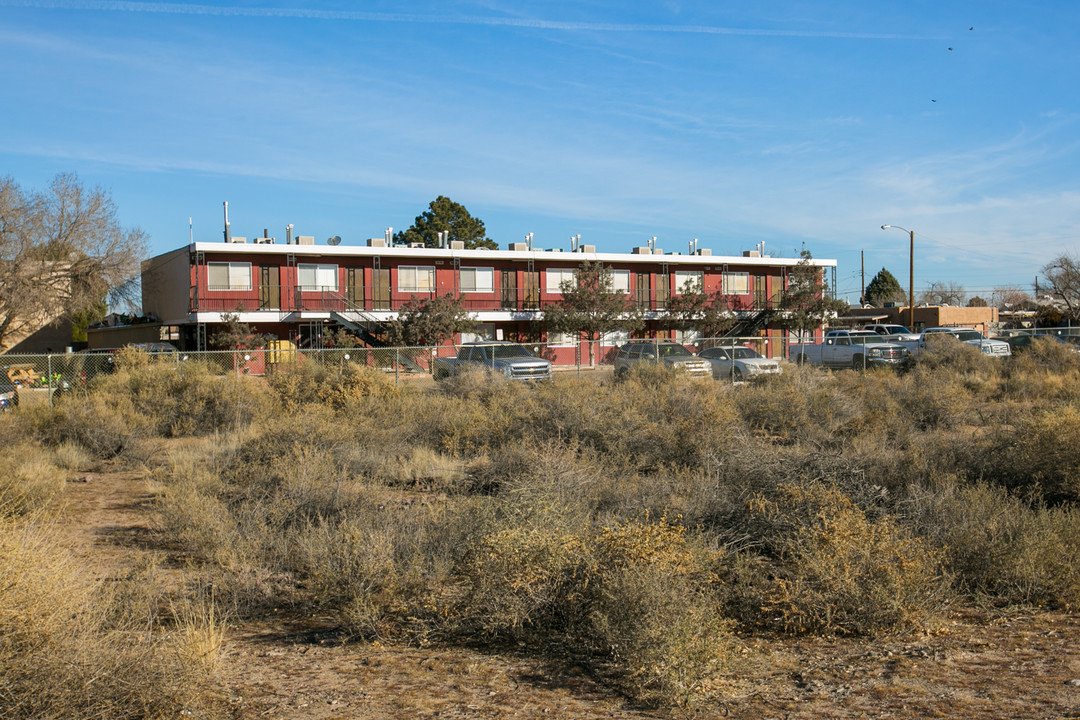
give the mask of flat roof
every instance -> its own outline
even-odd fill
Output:
[[[593,253],[535,249],[531,250],[453,249],[445,248],[414,248],[398,246],[343,246],[254,243],[197,242],[188,246],[190,252],[219,253],[227,252],[260,255],[282,255],[287,254],[316,257],[381,257],[486,260],[522,260],[531,259],[535,261],[577,263],[588,261],[605,263],[662,263],[701,266],[729,264],[733,265],[777,267],[795,267],[801,262],[800,258],[755,257],[723,255],[693,255],[677,253],[653,254],[621,253]],[[810,262],[818,267],[836,267],[837,260],[813,258]],[[177,251],[173,250],[155,257],[161,257]]]

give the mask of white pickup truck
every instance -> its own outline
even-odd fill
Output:
[[[864,325],[862,329],[874,332],[882,336],[889,342],[907,341],[918,340],[921,334],[913,332],[903,325],[882,323],[880,324],[870,324]]]
[[[912,355],[909,349],[898,343],[890,342],[875,332],[864,330],[838,330],[827,332],[822,343],[802,343],[790,345],[789,358],[798,364],[811,364],[834,368],[847,368],[862,369],[875,366],[899,366],[910,362]]]
[[[913,356],[918,356],[926,347],[926,341],[928,337],[950,335],[962,342],[979,347],[984,354],[996,357],[1006,357],[1011,356],[1011,347],[1006,341],[985,338],[980,332],[968,328],[946,327],[938,327],[924,329],[918,339],[900,342],[910,350]]]

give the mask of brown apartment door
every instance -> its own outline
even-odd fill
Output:
[[[501,306],[503,310],[515,310],[517,307],[517,270],[501,270]]]
[[[387,310],[391,308],[390,287],[390,270],[387,268],[375,268],[373,271],[373,309],[380,310]]]
[[[648,310],[651,305],[651,285],[650,281],[651,277],[650,273],[644,272],[637,272],[635,275],[635,303],[638,308]]]
[[[280,278],[278,266],[259,266],[259,309],[280,309]]]
[[[668,300],[670,296],[670,276],[666,273],[661,273],[656,275],[656,309],[666,309]]]
[[[355,306],[362,304],[363,298],[363,269],[350,267],[346,271],[346,300],[350,305]]]
[[[523,271],[524,293],[524,301],[523,310],[538,310],[540,306],[540,271],[535,270]]]
[[[766,309],[767,300],[765,276],[761,275],[753,276],[754,296],[754,309]]]

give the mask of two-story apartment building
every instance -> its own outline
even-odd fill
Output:
[[[710,295],[721,291],[743,323],[738,334],[780,338],[770,313],[780,302],[790,272],[799,259],[760,257],[755,251],[736,256],[717,256],[706,250],[672,254],[644,246],[625,253],[598,253],[587,244],[572,252],[532,249],[520,242],[505,250],[388,246],[383,239],[369,240],[366,246],[317,245],[303,236],[298,243],[279,244],[266,237],[254,242],[196,242],[145,261],[142,270],[143,312],[156,316],[169,333],[165,336],[184,349],[203,349],[226,313],[236,313],[256,331],[305,345],[318,343],[325,328],[345,327],[374,343],[380,325],[393,318],[409,300],[453,294],[481,323],[476,335],[497,339],[573,344],[576,340],[548,334],[542,323],[544,308],[560,300],[562,281],[570,279],[584,260],[601,263],[611,271],[616,289],[627,293],[646,318],[649,337],[674,337],[665,320],[668,302],[691,279]],[[835,260],[813,260],[835,284]]]

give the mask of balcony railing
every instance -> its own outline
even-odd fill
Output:
[[[190,294],[191,312],[249,312],[264,311],[295,312],[302,311],[352,313],[366,313],[384,311],[397,312],[411,302],[446,295],[444,291],[418,291],[394,289],[384,286],[349,286],[327,287],[293,286],[263,286],[244,289],[213,287],[206,289],[192,288]],[[539,312],[546,306],[558,303],[561,296],[520,289],[502,289],[491,292],[474,292],[456,293],[463,308],[471,312]],[[756,298],[752,296],[731,296],[727,301],[731,310],[742,312],[772,308],[775,304],[771,298]],[[651,298],[630,294],[627,306],[650,312],[664,312],[670,303],[670,298],[662,297]]]

